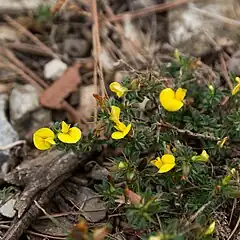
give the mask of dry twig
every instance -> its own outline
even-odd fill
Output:
[[[4,18],[5,22],[6,21],[12,26],[18,30],[33,41],[35,44],[42,48],[47,52],[53,57],[56,58],[58,58],[58,55],[56,54],[48,47],[43,43],[34,35],[30,32],[23,26],[16,21],[14,19],[7,15],[5,15]]]
[[[26,144],[26,141],[24,140],[21,140],[14,142],[10,144],[4,146],[0,146],[0,151],[2,151],[7,150],[19,145]]]
[[[146,8],[120,14],[108,18],[108,21],[113,22],[123,21],[126,17],[127,16],[129,16],[129,18],[133,19],[133,18],[145,16],[154,12],[163,12],[177,7],[181,6],[190,2],[190,0],[175,0],[177,1],[165,3],[151,6]]]
[[[228,85],[231,91],[232,89],[233,91],[233,86],[228,74],[227,66],[222,53],[220,53],[219,56],[221,66],[223,75],[225,80]]]
[[[162,122],[158,122],[157,125],[161,127],[164,127],[172,129],[178,132],[179,133],[188,135],[192,137],[205,139],[213,141],[218,141],[221,139],[217,137],[216,137],[203,134],[191,132],[191,131],[183,129],[180,129],[175,126],[170,124],[171,123]]]

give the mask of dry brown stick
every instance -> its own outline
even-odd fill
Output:
[[[225,80],[229,87],[231,91],[233,90],[233,86],[228,74],[227,66],[222,53],[219,53],[219,58],[220,62],[223,75]]]
[[[103,77],[103,74],[102,65],[99,57],[101,52],[100,34],[99,31],[99,21],[97,7],[97,0],[92,0],[92,10],[93,26],[92,30],[94,51],[95,65],[96,70],[100,77],[100,82],[101,94],[103,97],[107,94]],[[96,75],[95,73],[94,75]],[[95,80],[96,82],[96,79]]]
[[[16,141],[10,144],[8,144],[4,146],[0,146],[0,151],[2,151],[7,150],[19,145],[26,144],[26,141],[24,140],[19,140],[17,141]]]
[[[43,92],[43,88],[32,78],[28,75],[21,69],[19,68],[14,64],[10,62],[8,62],[6,67],[4,68],[9,69],[10,69],[16,73],[20,76],[27,82],[31,84],[31,85],[35,87],[39,94]]]
[[[19,239],[24,232],[39,215],[40,215],[41,211],[35,204],[32,204],[26,213],[22,215],[22,216],[19,220],[16,216],[12,223],[10,227],[3,237],[2,240],[15,240]],[[43,192],[37,200],[39,205],[43,207],[48,203],[53,196],[55,192],[61,184],[62,182],[68,178],[69,178],[70,174],[65,174],[60,177],[53,183],[44,191]]]
[[[10,50],[5,50],[7,49],[0,48],[0,53],[9,59],[13,64],[9,62],[8,65],[11,69],[20,75],[24,79],[31,84],[37,89],[40,94],[44,91],[44,89],[49,87],[47,83],[45,82],[32,71],[24,64],[18,59],[16,57]],[[74,122],[79,122],[80,118],[82,121],[82,119],[77,111],[69,104],[64,100],[62,104],[63,109],[68,112]]]
[[[158,122],[157,125],[161,127],[164,127],[172,129],[178,132],[179,133],[183,134],[187,134],[188,135],[196,138],[200,138],[209,140],[214,141],[219,141],[220,139],[220,138],[208,135],[197,133],[191,132],[190,130],[180,129],[173,125],[169,123],[163,122]]]
[[[33,41],[35,44],[41,47],[53,57],[56,58],[58,58],[58,55],[55,53],[48,47],[43,43],[35,36],[23,26],[16,21],[14,19],[7,15],[4,15],[4,20],[6,21],[12,26],[18,30]]]
[[[41,237],[45,239],[49,239],[62,240],[66,240],[66,237],[57,236],[53,236],[45,234],[38,233],[30,230],[26,230],[28,231],[25,231],[27,235],[28,234],[35,236]],[[10,226],[2,224],[0,224],[0,229],[9,229],[10,227]]]
[[[0,48],[0,53],[7,57],[10,61],[14,63],[17,67],[21,69],[31,77],[39,84],[40,84],[42,88],[47,88],[48,86],[48,84],[39,77],[32,71],[22,62],[13,54],[13,52],[7,49]]]
[[[121,21],[124,20],[125,17],[128,16],[132,19],[138,17],[145,16],[154,12],[162,12],[181,6],[190,2],[190,0],[177,0],[173,2],[172,2],[155,5],[142,9],[137,10],[116,15],[109,18],[108,17],[108,21],[113,22]]]
[[[53,154],[53,159],[46,164],[40,167],[36,170],[32,170],[37,173],[30,176],[22,175],[22,170],[24,173],[24,169],[16,169],[9,173],[5,179],[8,183],[12,177],[17,181],[19,176],[15,177],[16,172],[23,177],[20,181],[24,181],[26,185],[22,193],[19,198],[15,207],[18,211],[18,217],[15,217],[9,229],[5,234],[2,240],[15,240],[19,239],[22,234],[32,223],[39,216],[42,211],[35,203],[34,205],[34,200],[38,202],[38,205],[43,209],[51,199],[62,183],[71,176],[72,172],[80,165],[84,165],[88,159],[92,156],[93,152],[83,153],[78,157],[72,153],[65,154],[62,152],[56,152],[56,155]]]
[[[42,47],[30,44],[22,43],[6,43],[8,44],[4,44],[4,48],[5,46],[11,49],[14,49],[22,52],[27,53],[35,54],[41,56],[52,57],[52,54],[50,54],[43,48]]]

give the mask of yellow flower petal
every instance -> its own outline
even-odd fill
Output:
[[[74,142],[72,143],[74,143],[78,142],[81,138],[81,136],[82,134],[80,129],[76,127],[71,127],[73,128],[70,128],[68,133],[72,138]]]
[[[123,133],[118,131],[117,132],[113,132],[111,136],[113,140],[114,139],[117,140],[124,138]]]
[[[167,89],[162,90],[159,97],[161,105],[163,106],[163,108],[167,110],[172,112],[177,111],[183,106],[183,102],[179,100],[175,99],[175,92],[170,88],[165,88]],[[177,97],[183,97],[184,91],[179,91],[178,94],[179,96]]]
[[[51,144],[40,137],[38,136],[34,136],[33,139],[34,144],[37,149],[42,150],[46,150],[50,148],[51,148],[52,145]]]
[[[116,126],[114,126],[114,128],[122,132],[125,131],[126,127],[127,126],[123,123],[119,121],[120,122],[116,122]]]
[[[161,159],[164,166],[164,164],[175,164],[175,157],[171,154],[164,154]]]
[[[34,135],[36,135],[40,137],[45,138],[51,137],[54,138],[54,133],[51,129],[47,128],[41,128],[35,132]]]
[[[186,95],[187,91],[187,90],[182,88],[178,88],[175,94],[175,96],[176,100],[183,101]]]
[[[120,83],[116,82],[112,82],[109,86],[111,91],[117,94],[118,97],[122,97],[127,90],[127,88],[123,87]]]
[[[68,124],[64,121],[62,121],[62,130],[61,128],[62,133],[68,133],[70,126],[70,124]]]
[[[54,140],[54,138],[50,137],[49,137],[45,139],[45,141],[53,145],[55,145],[56,144]]]
[[[157,159],[151,161],[151,164],[155,166],[159,169],[163,166],[162,159],[161,161],[160,157],[155,158]]]
[[[164,173],[170,171],[173,167],[174,169],[175,163],[175,157],[173,155],[169,154],[166,154],[161,157],[163,158],[157,157],[157,159],[151,161],[151,165],[152,164],[158,168],[159,169],[158,173]]]
[[[240,90],[240,83],[236,85],[232,91],[232,95],[233,95],[237,94]]]
[[[209,226],[207,230],[205,231],[204,235],[210,235],[214,232],[216,223],[215,222],[214,220]]]
[[[69,129],[68,133],[61,133],[63,132],[58,133],[58,136],[59,140],[65,143],[75,143],[79,141],[81,137],[81,130],[78,128],[76,127],[74,127]]]
[[[170,99],[174,99],[175,95],[175,93],[173,89],[169,88],[166,88],[162,90],[160,94],[160,102],[163,100]]]
[[[51,148],[52,143],[50,142],[54,142],[54,133],[51,129],[47,128],[41,128],[34,133],[33,138],[33,142],[36,148],[40,150],[47,150],[47,149]]]
[[[162,102],[161,103],[164,109],[168,111],[173,112],[180,110],[182,108],[183,104],[182,102],[174,99],[168,99],[170,100],[166,100]]]
[[[111,111],[110,120],[114,122],[119,122],[120,114],[120,108],[116,106],[111,106]]]
[[[176,163],[171,163],[173,164],[165,164],[160,168],[158,172],[161,173],[165,173],[169,171],[173,168],[174,168],[175,164]]]
[[[123,132],[123,137],[124,137],[128,134],[131,129],[132,125],[130,123],[125,129]]]
[[[237,77],[235,78],[236,82],[240,83],[240,77]]]

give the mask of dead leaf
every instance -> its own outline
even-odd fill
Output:
[[[140,204],[142,201],[142,197],[129,189],[130,188],[126,188],[125,191],[125,196],[129,199],[132,204]]]
[[[76,64],[76,66],[70,67],[66,70],[64,74],[58,79],[47,89],[44,92],[40,98],[40,102],[42,106],[54,109],[61,109],[62,107],[62,103],[67,96],[75,90],[77,86],[81,81],[79,73],[79,68]]]

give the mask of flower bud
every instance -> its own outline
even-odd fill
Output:
[[[132,181],[135,176],[135,173],[133,172],[128,172],[127,175],[127,179],[128,181]]]
[[[119,171],[121,169],[123,169],[125,168],[129,165],[125,162],[122,161],[118,163],[118,167]]]

